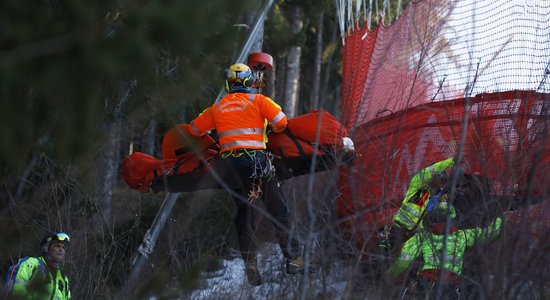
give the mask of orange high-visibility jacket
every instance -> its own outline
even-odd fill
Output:
[[[286,115],[282,112],[281,107],[268,97],[261,94],[235,93],[231,93],[222,98],[205,110],[195,119],[190,124],[190,131],[193,135],[200,136],[204,135],[209,130],[216,129],[218,135],[221,152],[237,149],[265,149],[267,140],[266,129],[268,122],[274,132],[281,132],[286,128],[287,122]]]

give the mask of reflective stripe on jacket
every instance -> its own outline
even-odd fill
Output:
[[[265,149],[267,140],[266,127],[269,122],[274,132],[281,132],[286,128],[287,122],[286,115],[282,112],[281,107],[268,97],[261,94],[250,94],[237,92],[229,94],[222,98],[204,111],[195,119],[190,123],[190,132],[194,135],[199,136],[203,135],[209,130],[216,129],[219,139],[221,150],[223,152],[235,149]]]
[[[427,201],[425,199],[419,203],[412,203],[411,200],[417,196],[422,198],[431,196],[430,194],[428,185],[434,175],[442,173],[454,165],[454,158],[448,158],[448,159],[435,163],[423,169],[412,177],[410,184],[401,206],[394,216],[394,221],[398,222],[409,230],[412,230],[419,221],[426,208]],[[423,189],[427,195],[418,195]]]
[[[412,230],[419,222],[418,222],[422,214],[423,210],[419,205],[411,203],[403,203],[398,211],[394,214],[394,220],[404,227],[408,230]],[[424,194],[429,197],[429,191]]]
[[[43,257],[31,257],[20,264],[13,287],[13,295],[15,298],[30,299],[52,299],[59,300],[70,299],[71,297],[68,278],[62,274],[61,270],[57,268],[54,275],[49,271],[47,270],[46,263]]]
[[[424,262],[422,270],[442,270],[443,253],[445,253],[445,262],[443,268],[457,274],[461,274],[463,265],[463,259],[466,248],[472,246],[479,241],[486,241],[494,239],[500,231],[502,222],[502,218],[498,217],[488,228],[475,228],[458,230],[448,235],[447,238],[445,252],[443,250],[445,234],[435,234],[424,230],[417,233],[412,237],[406,241],[401,250],[401,254],[397,260],[388,271],[390,275],[396,276],[408,268],[417,257],[422,256]]]

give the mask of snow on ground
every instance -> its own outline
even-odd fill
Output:
[[[219,271],[202,274],[205,282],[202,289],[193,291],[190,295],[190,299],[293,299],[302,293],[301,283],[304,279],[304,275],[287,275],[284,269],[284,263],[283,256],[277,244],[264,244],[259,252],[258,259],[263,285],[256,287],[249,285],[244,272],[244,266],[242,258],[236,258],[232,260],[223,260],[223,266]],[[344,274],[346,273],[344,269],[333,267],[329,276],[325,281],[327,287],[323,288],[323,282],[320,272],[307,276],[307,298],[311,298],[318,294],[331,295],[330,298],[335,299],[340,299],[347,283]]]

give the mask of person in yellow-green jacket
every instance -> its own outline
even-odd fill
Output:
[[[70,243],[70,238],[66,233],[60,232],[54,232],[45,236],[41,243],[40,249],[43,255],[38,257],[29,257],[21,258],[18,263],[9,269],[3,294],[4,299],[37,299],[35,300],[50,299],[59,300],[70,299],[71,295],[68,278],[62,272],[60,266],[63,262]]]
[[[393,215],[393,222],[385,228],[382,234],[380,246],[386,255],[393,256],[398,248],[397,246],[401,244],[408,238],[413,235],[416,228],[422,226],[421,220],[428,209],[434,206],[440,199],[445,197],[442,191],[447,179],[446,171],[454,166],[454,158],[447,158],[447,159],[434,163],[415,174],[411,180],[407,191],[400,207],[397,212]]]
[[[481,241],[489,241],[495,238],[501,230],[502,218],[498,217],[486,228],[477,228],[459,229],[451,224],[456,216],[456,211],[451,205],[443,200],[427,214],[423,222],[425,226],[404,243],[398,258],[387,271],[390,276],[396,277],[408,269],[417,258],[422,257],[423,263],[417,275],[419,288],[424,294],[435,296],[437,282],[441,280],[443,284],[440,290],[441,299],[455,298],[460,297],[460,285],[462,281],[462,272],[465,249]],[[449,221],[448,232],[444,229]]]

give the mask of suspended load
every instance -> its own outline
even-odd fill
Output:
[[[181,124],[168,130],[163,139],[162,146],[162,159],[158,159],[150,155],[136,151],[123,159],[123,177],[128,186],[141,192],[158,191],[164,189],[165,182],[159,179],[174,176],[178,176],[179,180],[186,182],[181,187],[182,191],[191,191],[200,186],[204,188],[211,188],[217,186],[212,182],[202,180],[208,172],[208,163],[219,153],[219,146],[210,136],[206,135],[200,138],[189,134],[189,124]]]
[[[165,134],[162,144],[162,159],[158,159],[145,153],[135,152],[124,158],[123,163],[123,177],[128,186],[141,192],[157,192],[161,191],[174,192],[186,192],[205,189],[218,189],[222,187],[220,183],[212,173],[220,148],[218,144],[211,136],[207,135],[200,138],[189,134],[189,124],[181,124],[172,128]],[[291,177],[309,173],[314,160],[315,162],[314,172],[330,169],[344,163],[352,161],[355,153],[353,143],[348,136],[348,132],[336,118],[326,111],[311,111],[313,112],[289,119],[287,129],[281,133],[272,133],[268,134],[267,150],[275,155],[274,164],[280,179],[287,179]]]
[[[279,178],[284,179],[308,173],[311,171],[312,157],[314,154],[318,160],[315,163],[314,171],[320,171],[332,168],[338,163],[349,162],[353,159],[355,153],[353,144],[345,127],[332,115],[325,111],[321,111],[313,110],[312,112],[289,119],[287,129],[282,133],[272,133],[268,135],[267,149],[276,156],[283,159],[275,160]]]

